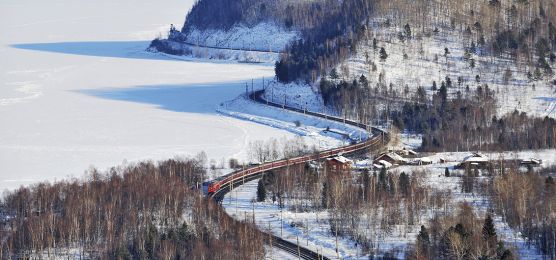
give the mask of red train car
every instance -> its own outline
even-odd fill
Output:
[[[208,181],[203,183],[203,193],[206,195],[211,195],[213,194],[220,189],[220,185],[221,186],[219,181]]]

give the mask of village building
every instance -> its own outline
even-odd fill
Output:
[[[465,169],[486,169],[490,167],[491,165],[489,158],[482,154],[478,153],[474,153],[464,158],[464,160],[457,165],[456,168]]]
[[[531,159],[526,159],[521,161],[521,165],[526,166],[540,166],[542,164],[542,160],[541,159],[533,158],[529,158]]]
[[[417,156],[418,154],[418,153],[410,149],[406,149],[405,147],[400,150],[397,150],[393,152],[403,157],[408,158],[413,158]]]
[[[373,164],[380,165],[384,165],[384,163],[385,162],[387,162],[391,165],[404,165],[408,164],[409,161],[398,154],[393,152],[388,152],[390,153],[383,153],[378,156],[373,160]],[[383,162],[380,161],[385,161]]]
[[[379,169],[384,168],[388,169],[389,168],[393,166],[394,165],[384,160],[378,160],[380,161],[375,161],[373,164],[374,167]]]
[[[391,164],[407,164],[408,160],[400,156],[399,154],[390,152],[391,153],[383,153],[376,157],[376,158],[372,161],[376,163],[382,160],[383,161],[389,162]]]
[[[341,172],[347,172],[351,169],[353,162],[353,161],[343,156],[337,156],[332,158],[328,158],[326,161],[326,165],[327,169],[340,173]]]
[[[431,158],[427,157],[420,157],[422,158],[418,158],[415,160],[417,165],[429,165],[433,163],[433,160]]]

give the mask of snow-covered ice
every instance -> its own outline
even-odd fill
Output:
[[[214,110],[221,102],[233,99],[243,92],[243,83],[253,78],[274,77],[273,67],[201,60],[182,61],[166,56],[145,52],[151,39],[166,34],[170,24],[182,24],[186,13],[194,1],[167,1],[163,3],[142,0],[101,1],[37,0],[10,0],[0,2],[0,155],[0,190],[39,181],[65,178],[71,175],[79,178],[91,164],[102,169],[129,161],[172,158],[178,156],[192,156],[204,150],[210,159],[233,158],[246,159],[246,147],[250,141],[295,136],[291,132],[221,115]]]

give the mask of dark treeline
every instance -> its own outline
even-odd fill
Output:
[[[426,104],[408,103],[403,106],[402,110],[393,113],[393,124],[402,129],[423,133],[422,149],[428,151],[488,150],[511,150],[556,148],[556,122],[552,117],[536,118],[527,116],[524,112],[520,113],[516,111],[498,118],[496,116],[496,105],[495,93],[489,89],[487,85],[480,86],[472,93],[462,94],[458,92],[455,98],[448,99],[446,89],[447,84],[442,81],[442,86],[433,97],[432,102]]]
[[[340,5],[332,4],[321,6],[315,5],[310,9],[311,13],[318,12],[323,12],[320,10],[328,10],[329,14],[325,16],[319,25],[302,30],[303,39],[289,46],[276,64],[275,69],[276,75],[279,81],[284,82],[289,82],[297,80],[301,80],[307,82],[314,82],[334,66],[349,57],[355,49],[360,40],[364,38],[367,34],[367,27],[368,21],[373,13],[374,1],[368,0],[352,0],[350,1],[340,1]]]
[[[264,254],[261,235],[249,225],[235,221],[228,216],[221,207],[212,201],[206,199],[196,190],[191,189],[202,181],[205,171],[200,162],[192,159],[184,160],[168,160],[156,164],[146,162],[120,168],[114,168],[105,174],[92,170],[87,180],[82,181],[76,180],[52,183],[42,183],[7,193],[4,197],[0,208],[4,214],[0,258],[39,258],[56,255],[67,255],[111,259],[261,259]]]

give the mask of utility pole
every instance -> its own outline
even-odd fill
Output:
[[[300,247],[299,242],[299,237],[297,234],[297,247],[298,255],[298,259],[301,259]]]
[[[268,230],[269,238],[269,242],[271,249],[270,251],[271,255],[271,260],[273,259],[273,253],[272,242],[271,227],[270,221],[268,222],[269,228],[268,227],[269,232]]]
[[[253,218],[252,216],[253,220],[253,225],[255,225],[255,209],[254,204],[255,206],[255,200],[252,200],[252,210]]]
[[[307,238],[306,236],[307,240],[306,245],[307,247],[309,243],[309,223],[307,218],[306,220],[306,234]]]
[[[283,209],[280,209],[280,236],[283,237]]]

